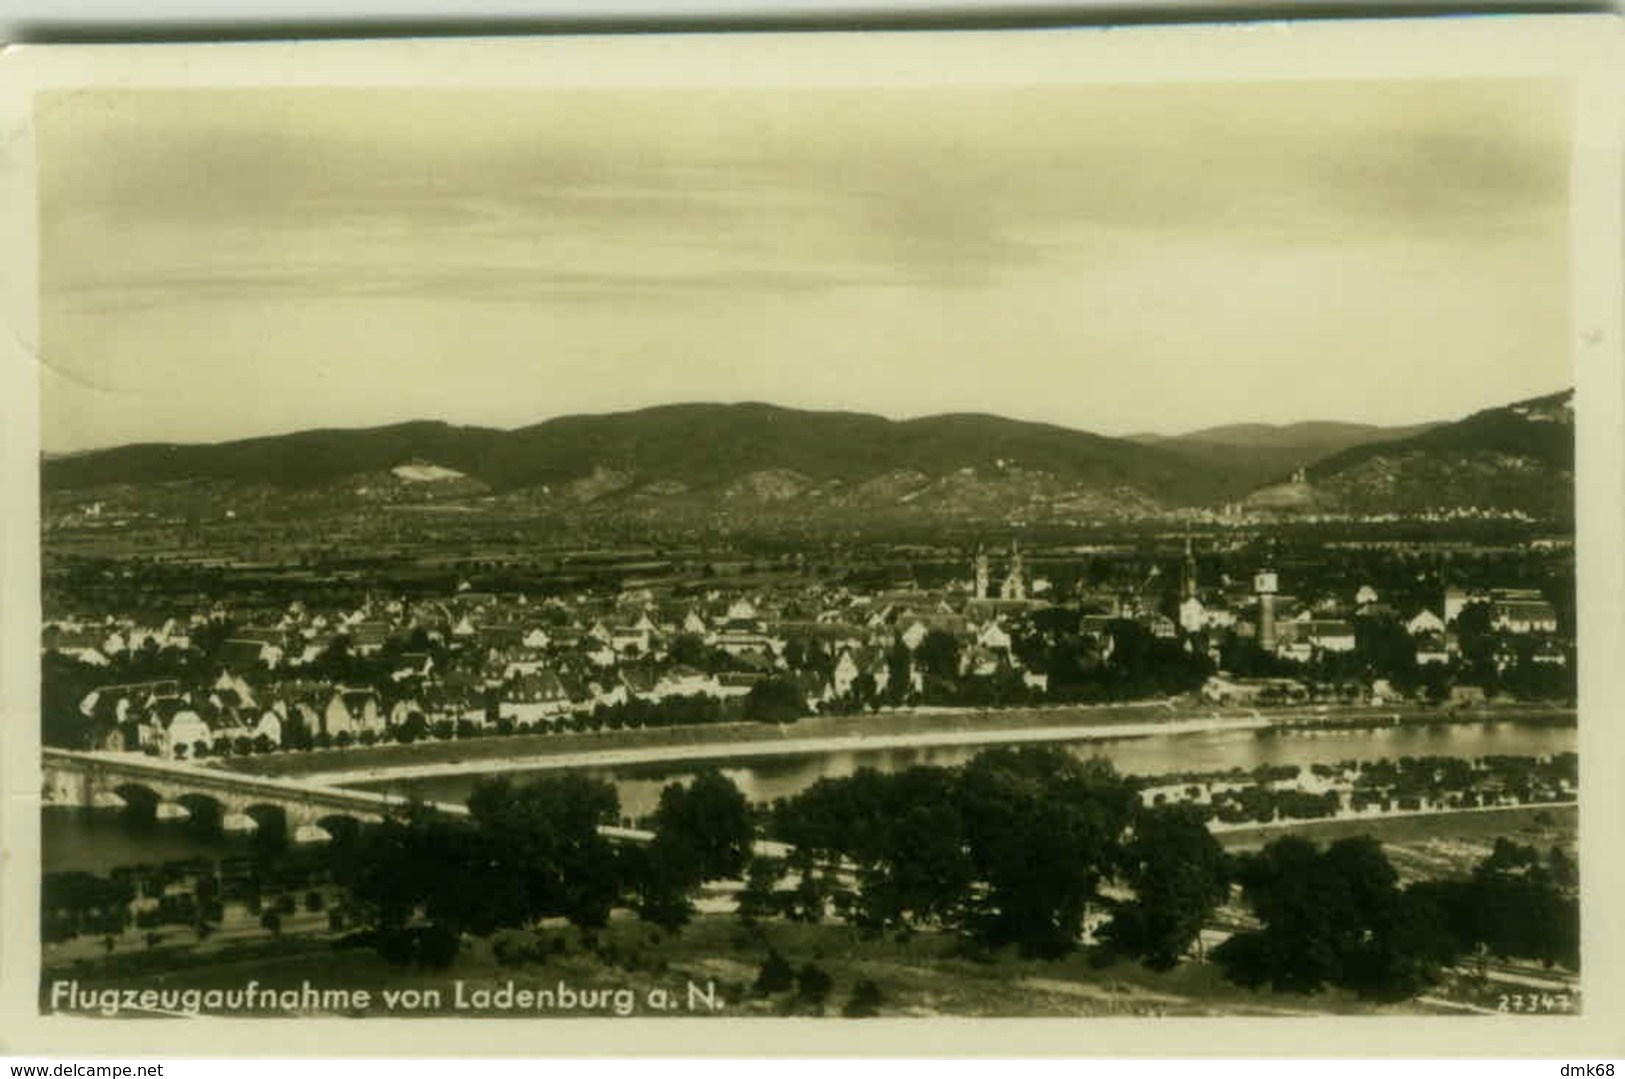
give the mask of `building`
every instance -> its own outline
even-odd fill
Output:
[[[1278,576],[1272,568],[1264,568],[1254,575],[1254,591],[1258,601],[1258,644],[1266,652],[1274,652],[1277,645],[1277,637],[1275,604],[1278,591]]]
[[[1027,588],[1023,560],[1017,544],[1013,541],[1011,547],[1011,557],[1009,570],[1000,586],[1000,600],[1022,601],[1027,598]]]
[[[1440,617],[1429,610],[1423,609],[1406,623],[1406,630],[1411,636],[1416,637],[1435,635],[1443,635],[1446,628],[1446,620]]]

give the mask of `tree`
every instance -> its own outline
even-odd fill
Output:
[[[1377,841],[1367,835],[1338,841],[1322,852],[1302,837],[1289,836],[1270,842],[1259,854],[1243,859],[1238,875],[1246,898],[1263,924],[1261,930],[1237,933],[1212,953],[1233,981],[1252,987],[1268,984],[1278,990],[1311,994],[1330,984],[1352,989],[1364,996],[1388,999],[1412,994],[1432,979],[1434,950],[1425,938],[1438,931],[1434,911],[1423,897],[1407,903],[1397,885],[1397,875]]]
[[[753,992],[759,995],[770,995],[789,989],[795,983],[795,972],[786,959],[776,950],[771,950],[759,969],[758,974],[753,986]]]
[[[1132,901],[1119,905],[1104,934],[1112,944],[1155,970],[1172,970],[1217,907],[1229,895],[1229,860],[1207,827],[1201,810],[1191,805],[1176,805],[1141,811],[1133,826],[1133,836],[1125,848],[1123,876],[1136,893]]]
[[[1045,957],[1062,955],[1076,946],[1087,905],[1095,898],[1099,882],[1116,868],[1121,838],[1138,796],[1104,759],[1083,762],[1054,747],[1025,747],[985,751],[963,768],[959,797],[974,873],[987,887],[970,902],[969,923],[973,935],[988,946],[1016,945],[1024,954]]]
[[[759,919],[777,912],[779,908],[775,889],[785,873],[783,863],[777,859],[759,856],[755,856],[749,862],[745,886],[738,895],[736,910],[739,920],[746,925],[753,925]]]
[[[429,734],[429,724],[422,712],[414,710],[409,713],[397,729],[397,739],[403,744],[409,744],[421,740]]]
[[[915,653],[915,660],[925,675],[942,680],[953,680],[959,675],[959,643],[953,635],[944,630],[932,629],[922,639]]]
[[[668,651],[668,657],[673,664],[695,667],[701,669],[708,669],[709,651],[702,637],[693,633],[684,632],[677,635],[672,641]]]
[[[886,658],[888,677],[885,693],[887,700],[894,704],[901,703],[907,699],[912,690],[913,658],[906,645],[901,639],[897,637],[888,651]]]
[[[833,980],[826,970],[810,963],[803,966],[796,976],[797,994],[797,1002],[815,1015],[822,1015],[829,996],[833,989]]]
[[[700,772],[689,785],[672,784],[663,789],[653,821],[655,836],[651,847],[669,855],[696,884],[708,880],[740,878],[750,857],[754,834],[749,803],[733,782],[712,768]]]
[[[884,999],[877,984],[872,979],[863,979],[856,984],[851,995],[842,1010],[842,1016],[849,1018],[873,1017],[878,1015]]]
[[[775,723],[791,722],[807,714],[806,699],[794,682],[784,678],[767,678],[752,686],[744,699],[743,711],[745,718],[756,721]]]
[[[612,845],[598,830],[600,824],[619,820],[619,801],[614,786],[604,781],[573,774],[543,779],[520,788],[501,778],[480,783],[468,800],[474,830],[460,859],[448,850],[454,864],[461,859],[465,877],[430,897],[430,918],[483,933],[502,927],[522,926],[545,916],[562,916],[585,931],[602,928],[622,893],[622,868]]]

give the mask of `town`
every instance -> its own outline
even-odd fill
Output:
[[[46,744],[195,759],[475,737],[751,720],[784,723],[806,715],[941,706],[984,708],[1179,698],[1193,705],[1266,705],[1295,703],[1475,705],[1495,699],[1573,701],[1575,659],[1571,545],[1539,539],[1480,552],[1410,547],[1404,553],[1333,543],[1278,552],[1269,537],[1167,535],[1126,544],[1024,551],[1019,540],[955,550],[891,550],[835,580],[816,579],[802,556],[773,563],[785,571],[723,581],[710,561],[658,584],[617,584],[544,594],[491,590],[473,575],[440,594],[347,585],[356,602],[324,602],[323,588],[278,604],[263,595],[203,597],[191,611],[146,601],[118,611],[74,607],[73,574],[47,578],[51,609],[42,636]],[[78,571],[99,588],[103,572]]]

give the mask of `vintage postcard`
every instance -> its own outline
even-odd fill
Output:
[[[5,1050],[187,1054],[1621,1054],[1621,723],[1620,20],[1562,16],[1109,30],[673,35],[287,44],[15,48],[2,58],[4,219],[3,940]]]

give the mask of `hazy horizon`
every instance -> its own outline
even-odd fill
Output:
[[[524,91],[254,89],[43,94],[39,107],[42,448],[55,454],[141,442],[209,443],[320,428],[368,428],[422,419],[509,430],[565,415],[631,411],[671,403],[761,401],[792,408],[873,413],[895,419],[974,411],[1109,435],[1180,434],[1217,425],[1325,421],[1397,426],[1446,420],[1572,385],[1568,352],[1568,108],[1563,86],[1515,79],[1345,82],[727,90],[659,89]]]

